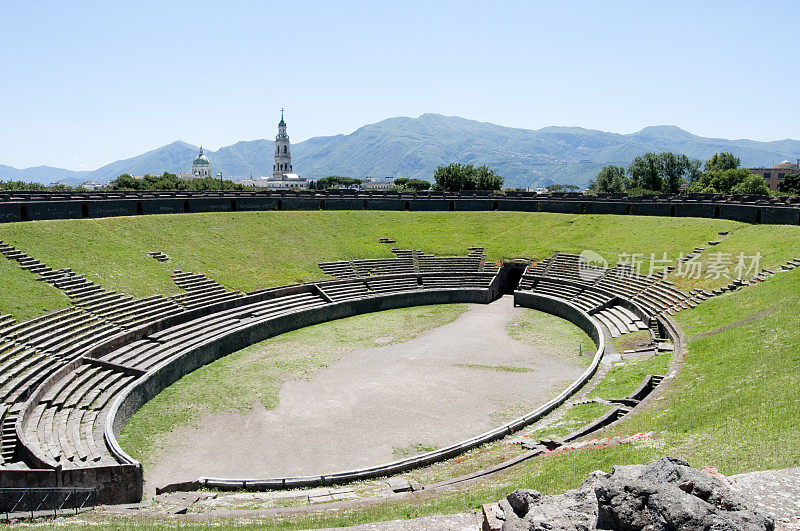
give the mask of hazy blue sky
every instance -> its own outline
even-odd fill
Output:
[[[466,2],[221,2],[93,2],[3,2],[0,20],[0,121],[0,163],[21,167],[43,164],[86,170],[180,139],[214,149],[241,140],[273,137],[283,105],[293,142],[316,136],[350,133],[360,126],[387,118],[433,112],[524,128],[571,125],[630,134],[648,125],[675,124],[698,135],[765,140],[800,137],[797,103],[800,90],[800,2],[655,2]]]

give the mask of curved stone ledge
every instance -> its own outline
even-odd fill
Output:
[[[494,429],[450,446],[420,455],[376,466],[347,471],[300,477],[282,477],[259,479],[215,478],[201,478],[194,482],[169,485],[159,490],[164,491],[203,487],[226,489],[265,490],[296,488],[331,485],[378,477],[388,476],[451,458],[466,451],[506,436],[538,420],[558,407],[588,381],[595,373],[603,355],[605,340],[603,332],[587,314],[571,304],[563,300],[540,295],[517,292],[515,296],[515,304],[541,310],[569,320],[586,332],[596,342],[597,350],[592,362],[583,374],[557,396],[530,413]],[[121,408],[125,400],[136,400],[125,397],[119,397],[118,401]],[[107,435],[114,433],[114,428],[110,423],[107,427]],[[404,304],[408,306],[433,303],[424,301],[414,304]],[[357,313],[365,313],[378,310],[365,310]],[[136,392],[132,388],[129,393]]]
[[[771,198],[764,196],[727,196],[711,194],[667,195],[637,197],[597,196],[584,196],[580,194],[561,194],[539,195],[528,192],[509,192],[502,194],[474,191],[454,193],[428,192],[413,194],[399,194],[395,192],[358,192],[354,191],[302,192],[94,192],[90,193],[0,192],[0,223],[53,219],[72,219],[184,213],[280,210],[378,210],[423,211],[506,211],[634,215],[726,219],[759,224],[800,224],[800,205],[797,198]]]

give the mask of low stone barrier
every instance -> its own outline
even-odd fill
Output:
[[[194,482],[185,482],[162,487],[159,491],[183,490],[204,487],[234,490],[269,490],[323,486],[392,475],[450,458],[471,449],[506,436],[538,420],[558,407],[570,396],[583,386],[595,373],[603,355],[605,339],[602,331],[589,316],[568,302],[558,299],[532,294],[516,292],[515,304],[535,308],[566,318],[584,330],[596,342],[597,350],[592,362],[582,375],[556,397],[526,415],[492,430],[447,447],[420,455],[376,466],[347,471],[300,477],[282,477],[259,479],[215,478],[201,478]],[[106,435],[109,446],[116,445],[116,435],[133,412],[136,404],[140,406],[144,397],[148,396],[165,383],[182,375],[177,373],[167,377],[158,375],[168,367],[158,367],[150,378],[166,378],[146,390],[145,382],[129,390],[127,396],[119,397],[108,417]],[[380,302],[380,309],[372,309],[368,306],[359,309],[359,304],[370,300],[353,301],[341,309],[343,316],[382,310],[401,304],[405,306],[433,304],[428,297],[413,303],[425,291],[374,298],[372,304]],[[196,365],[205,355],[200,354],[189,364]],[[471,290],[441,290],[432,292],[458,291],[467,292]],[[128,456],[122,455],[117,458],[132,461]],[[318,313],[320,309],[314,308],[309,314]],[[171,365],[179,360],[173,360],[164,365]],[[460,302],[455,299],[448,302]]]
[[[709,194],[669,195],[639,197],[587,196],[580,194],[558,194],[540,195],[522,192],[499,194],[477,191],[467,191],[454,193],[428,192],[401,194],[394,192],[354,192],[343,195],[337,191],[319,192],[311,191],[289,192],[250,191],[234,192],[95,192],[91,193],[11,192],[0,193],[0,223],[52,219],[71,219],[181,213],[284,210],[383,210],[406,211],[505,211],[634,215],[673,217],[694,217],[728,219],[751,223],[800,225],[800,203],[794,198],[772,198],[756,196],[725,196]]]

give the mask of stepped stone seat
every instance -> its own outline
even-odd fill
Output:
[[[240,327],[244,324],[250,325],[276,317],[280,315],[289,314],[305,309],[320,306],[326,303],[319,298],[315,301],[297,301],[290,307],[281,306],[253,312],[252,316],[245,319],[231,317],[223,321],[217,320],[210,322],[203,320],[198,320],[191,329],[184,330],[182,334],[154,348],[140,350],[138,353],[133,353],[121,361],[127,366],[146,371],[165,360],[195,345],[206,341],[214,337],[227,333]]]
[[[5,315],[0,315],[0,335],[2,335],[5,329],[14,325],[16,321],[12,315],[9,314]]]
[[[59,322],[52,323],[45,327],[35,328],[24,334],[18,335],[18,340],[27,342],[35,345],[45,350],[49,344],[61,337],[70,337],[71,333],[81,329],[89,324],[96,322],[96,318],[87,313],[75,313],[69,318]]]
[[[160,297],[156,299],[141,303],[135,303],[131,302],[127,304],[119,306],[114,312],[106,315],[101,314],[101,317],[120,324],[128,324],[135,321],[141,320],[141,318],[163,313],[166,310],[173,310],[177,312],[185,311],[184,307],[172,300]]]
[[[26,370],[20,372],[12,379],[3,381],[0,388],[0,400],[7,402],[17,402],[28,394],[33,389],[37,387],[53,373],[63,366],[63,361],[48,356],[44,356],[36,359],[36,363],[27,364]]]
[[[0,382],[5,377],[10,377],[14,375],[16,370],[22,367],[25,362],[41,354],[40,352],[26,345],[15,345],[14,348],[8,349],[3,353],[2,360],[2,365],[0,365]]]
[[[196,273],[177,271],[172,275],[173,280],[178,286],[187,291],[191,291],[212,286],[217,286],[224,290],[225,288],[216,281],[200,273]]]
[[[46,341],[34,343],[37,347],[46,350],[51,350],[61,355],[68,355],[73,353],[81,347],[86,345],[87,341],[95,341],[101,338],[107,337],[113,333],[119,331],[119,326],[99,320],[88,320],[81,323],[81,326],[74,327],[64,333],[51,335]]]
[[[187,291],[192,291],[213,288],[224,290],[225,288],[213,280],[202,275],[201,277],[190,279],[184,279],[179,282],[175,281],[181,288]]]
[[[471,276],[466,276],[456,275],[458,276],[429,274],[422,276],[422,281],[423,287],[448,288],[468,287],[483,288],[488,287],[492,280],[493,276],[479,276],[475,275]]]
[[[148,312],[144,312],[138,315],[134,315],[121,320],[120,319],[119,325],[127,328],[134,328],[172,316],[176,315],[184,311],[184,308],[170,305],[168,306],[163,306]]]
[[[639,330],[647,328],[642,321],[628,310],[621,306],[615,305],[604,310],[614,315],[623,323],[627,326],[629,332],[633,332]]]
[[[131,342],[102,357],[102,360],[121,365],[126,365],[126,360],[129,358],[134,358],[140,355],[149,349],[155,348],[161,345],[163,343],[150,339],[140,339]]]
[[[0,436],[0,464],[5,464],[14,461],[16,447],[18,442],[15,426],[17,420],[19,416],[19,408],[13,408],[8,404],[0,404],[0,426],[2,426],[2,433]]]
[[[104,309],[122,302],[132,300],[134,297],[113,291],[107,291],[102,293],[90,295],[86,297],[73,300],[73,304],[80,306],[89,311],[94,313],[98,313]]]
[[[86,309],[94,314],[106,319],[124,317],[131,313],[144,310],[161,301],[168,300],[160,295],[156,295],[139,299],[134,299],[131,297],[127,297],[120,299],[108,299],[98,306]]]
[[[104,461],[111,465],[116,462],[106,449],[102,437],[102,424],[96,424],[102,418],[98,413],[110,405],[111,399],[136,378],[116,370],[88,365],[82,365],[57,382],[42,396],[33,413],[26,420],[25,432],[27,438],[38,450],[37,454],[66,468]]]
[[[637,329],[633,324],[622,318],[608,308],[599,311],[596,315],[601,315],[614,324],[614,325],[621,335],[626,334]]]
[[[98,295],[106,292],[101,286],[93,284],[87,284],[83,286],[76,289],[65,290],[68,296],[72,299],[78,298],[82,298],[93,295]]]
[[[387,259],[380,263],[376,263],[367,265],[357,262],[356,267],[360,276],[375,276],[401,274],[414,274],[416,270],[412,262],[392,263],[393,262],[400,262],[399,260],[393,259]]]
[[[325,262],[317,263],[324,273],[341,278],[352,278],[358,275],[352,262],[346,261],[341,261],[337,262]]]
[[[479,248],[469,251],[468,256],[456,257],[438,257],[423,253],[417,250],[405,250],[393,248],[392,251],[397,258],[375,259],[366,259],[350,261],[326,262],[318,263],[319,267],[326,273],[341,279],[399,274],[432,273],[453,273],[457,272],[470,273],[485,271],[490,272],[497,272],[497,264],[485,264],[485,256]]]
[[[319,296],[308,293],[302,293],[259,302],[223,311],[171,327],[134,342],[110,353],[102,358],[106,361],[145,370],[172,355],[175,348],[185,347],[198,341],[203,341],[212,336],[239,326],[244,319],[260,319],[269,318],[282,313],[326,304]]]
[[[26,333],[25,331],[30,328],[35,328],[51,321],[59,319],[67,314],[72,313],[76,310],[70,308],[64,309],[49,313],[26,321],[18,322],[1,330],[4,336],[13,338],[19,334]]]
[[[27,345],[13,342],[0,340],[0,374],[3,374],[7,370],[10,365],[17,363],[26,356],[36,352],[36,350]]]
[[[240,292],[233,292],[221,291],[223,292],[206,293],[192,298],[184,299],[177,301],[188,309],[194,309],[211,304],[215,304],[242,297],[244,295]]]
[[[579,295],[573,299],[573,302],[582,309],[587,310],[601,306],[609,302],[612,297],[608,295],[595,291],[587,289],[585,290]]]
[[[332,300],[343,300],[351,298],[362,297],[368,295],[368,291],[363,281],[359,280],[341,280],[337,281],[329,281],[316,283]]]
[[[581,293],[583,288],[567,284],[545,280],[538,280],[532,288],[534,292],[539,292],[557,297],[563,298],[568,300],[576,296]]]
[[[592,315],[605,326],[608,330],[613,338],[620,337],[623,333],[614,321],[609,318],[607,314],[598,312]]]
[[[387,279],[371,279],[367,281],[368,288],[372,291],[381,292],[404,291],[420,289],[422,287],[418,285],[416,277],[411,278],[405,277],[407,278]]]

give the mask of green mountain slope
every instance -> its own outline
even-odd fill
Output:
[[[504,176],[508,186],[541,186],[555,182],[585,186],[604,164],[628,164],[633,157],[649,151],[674,151],[705,160],[717,151],[731,151],[741,158],[743,166],[761,166],[800,158],[800,141],[786,139],[769,142],[698,137],[675,126],[655,126],[627,135],[573,127],[548,127],[537,130],[518,129],[456,117],[424,113],[417,118],[397,117],[364,126],[350,134],[313,138],[293,145],[293,165],[297,172],[308,178],[318,178],[335,174],[362,178],[368,176],[387,178],[407,177],[429,179],[438,165],[456,162],[488,165]],[[125,172],[135,174],[188,171],[198,147],[178,141],[135,157],[115,162],[94,171],[80,173],[46,167],[22,170],[0,166],[0,178],[26,178],[22,174],[36,170],[36,176],[47,182],[64,176],[102,181],[107,181]],[[274,144],[271,139],[238,142],[214,152],[206,150],[215,173],[220,170],[228,178],[271,175]]]

